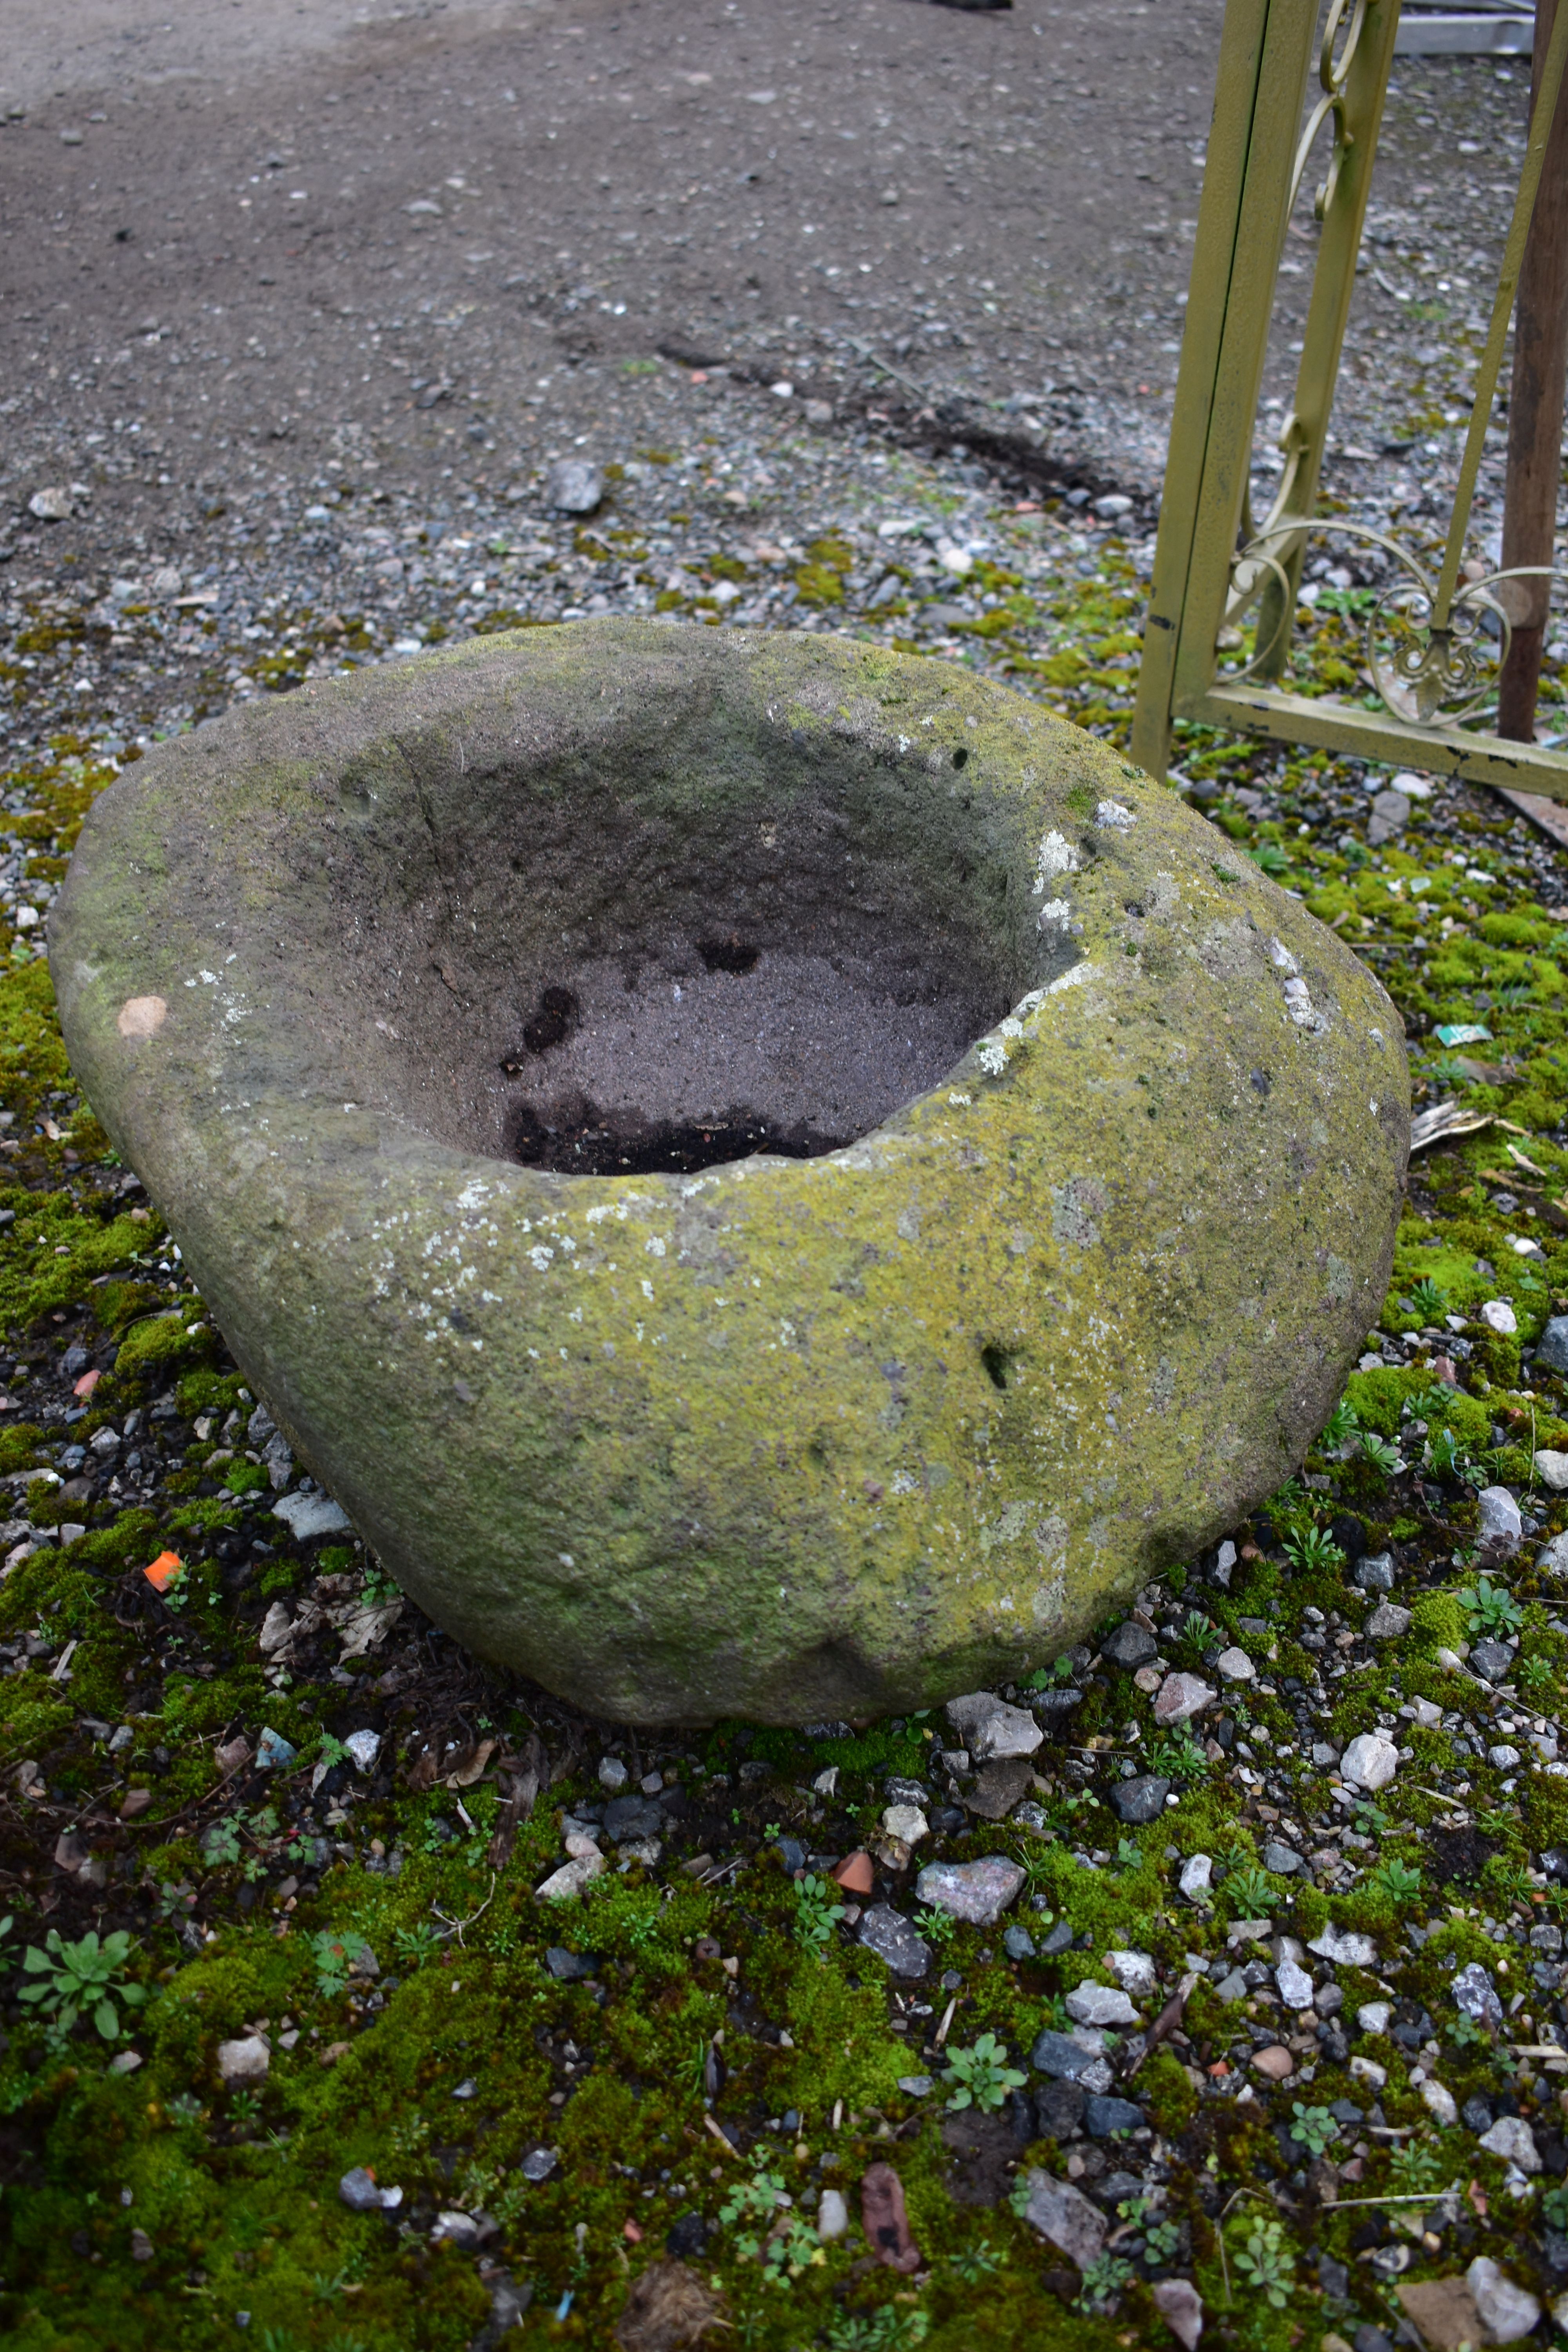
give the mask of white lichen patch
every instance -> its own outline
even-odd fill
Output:
[[[1048,901],[1039,908],[1037,919],[1037,927],[1041,931],[1057,930],[1065,932],[1070,929],[1072,919],[1072,908],[1066,899],[1057,898]]]
[[[1097,805],[1095,822],[1100,829],[1130,831],[1136,822],[1134,813],[1121,803],[1110,799],[1100,801]]]
[[[1032,895],[1043,896],[1047,885],[1058,877],[1079,870],[1080,863],[1078,852],[1059,831],[1051,830],[1043,837],[1037,857]]]
[[[1286,980],[1283,990],[1287,1013],[1295,1025],[1316,1035],[1325,1034],[1328,1027],[1327,1020],[1312,1004],[1306,982],[1298,975]]]

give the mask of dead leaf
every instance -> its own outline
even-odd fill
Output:
[[[675,2260],[658,2260],[634,2281],[627,2305],[614,2334],[623,2352],[672,2352],[700,2344],[708,2331],[721,2321],[722,2305],[690,2267]]]
[[[433,1786],[437,1776],[437,1759],[433,1746],[426,1745],[407,1767],[405,1777],[409,1789],[416,1793],[424,1792]]]
[[[342,1660],[363,1655],[379,1645],[401,1613],[404,1603],[401,1596],[390,1602],[374,1606],[355,1606],[346,1615],[335,1610],[329,1612],[333,1622],[338,1625],[342,1636]]]
[[[879,2262],[907,2275],[920,2267],[921,2254],[910,2231],[901,2181],[893,2168],[882,2161],[869,2167],[861,2182],[862,2221],[867,2238]]]
[[[463,1789],[474,1785],[481,1777],[492,1754],[500,1743],[494,1738],[487,1738],[467,1752],[461,1752],[454,1768],[444,1776],[445,1785],[452,1789]]]
[[[506,1793],[490,1842],[488,1857],[491,1869],[502,1871],[510,1861],[520,1822],[531,1817],[545,1769],[544,1751],[536,1735],[531,1733],[521,1759],[502,1757],[497,1776],[507,1779]]]

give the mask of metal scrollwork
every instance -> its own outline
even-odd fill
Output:
[[[1229,675],[1236,683],[1268,672],[1290,625],[1292,601],[1285,563],[1297,545],[1311,536],[1357,540],[1378,549],[1407,575],[1402,583],[1377,594],[1365,620],[1364,652],[1367,677],[1389,712],[1406,723],[1425,728],[1454,725],[1475,714],[1489,700],[1508,655],[1512,633],[1504,583],[1554,576],[1547,567],[1516,567],[1465,582],[1452,597],[1446,620],[1438,621],[1439,584],[1412,551],[1375,530],[1338,520],[1308,524],[1296,516],[1269,523],[1243,548],[1235,562],[1222,649],[1238,651],[1244,643],[1242,623],[1254,613],[1261,622],[1270,584],[1278,589],[1271,631]]]
[[[1337,55],[1334,47],[1350,0],[1331,0],[1319,53],[1319,80],[1323,94],[1316,102],[1299,142],[1291,181],[1288,212],[1293,209],[1310,151],[1325,121],[1331,116],[1333,124],[1332,146],[1325,179],[1315,194],[1314,213],[1321,222],[1333,198],[1345,153],[1355,137],[1348,126],[1345,89],[1351,66],[1366,18],[1367,0],[1354,0],[1350,25]]]

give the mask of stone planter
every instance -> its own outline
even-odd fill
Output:
[[[1408,1130],[1401,1022],[1372,974],[1208,824],[1090,738],[958,669],[843,641],[605,621],[497,639],[251,707],[154,751],[95,803],[51,922],[51,963],[73,1063],[95,1109],[163,1208],[247,1378],[393,1573],[454,1635],[605,1717],[644,1721],[869,1716],[1021,1676],[1082,1636],[1154,1570],[1226,1530],[1300,1463],[1384,1300]]]

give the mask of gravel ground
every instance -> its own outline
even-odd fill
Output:
[[[0,974],[0,1472],[12,1496],[0,1585],[0,2312],[16,2345],[446,2346],[738,2339],[760,2347],[1192,2342],[1279,2351],[1543,2335],[1568,2281],[1565,1706],[1568,1405],[1568,1057],[1559,852],[1484,793],[1183,729],[1175,785],[1373,964],[1404,1014],[1418,1108],[1454,1101],[1479,1124],[1416,1160],[1387,1307],[1315,1454],[1226,1546],[1173,1570],[1040,1686],[997,1695],[1028,1718],[985,1759],[987,1714],[640,1739],[479,1668],[402,1601],[247,1393],[156,1213],[72,1086],[40,957],[46,912],[90,797],[153,739],[256,694],[492,627],[655,609],[679,625],[838,627],[979,667],[1124,744],[1205,100],[1152,113],[1217,16],[1141,29],[1142,93],[1126,18],[1107,11],[1080,68],[1046,12],[779,6],[759,26],[664,7],[242,20],[232,40],[194,9],[178,56],[86,0],[66,57],[28,0],[1,159],[26,154],[27,225],[4,264],[35,342],[9,349]],[[1328,480],[1346,520],[1416,530],[1439,522],[1525,89],[1517,68],[1402,66]],[[749,182],[763,123],[905,146],[813,186],[835,257],[791,278],[752,269]],[[1348,539],[1318,550],[1298,654],[1353,688],[1373,562]],[[1118,261],[1128,206],[1083,141],[1101,120],[1173,226]],[[462,141],[415,149],[410,96],[437,77]],[[311,239],[288,210],[353,163],[355,192]],[[605,477],[591,514],[552,504],[551,467],[577,457]],[[1042,188],[1079,321],[1032,250]],[[551,130],[605,164],[571,179],[572,253]],[[1283,394],[1301,276],[1287,279],[1268,397]],[[988,289],[952,247],[986,218]],[[712,163],[671,172],[676,131]],[[412,129],[390,160],[376,106]]]

